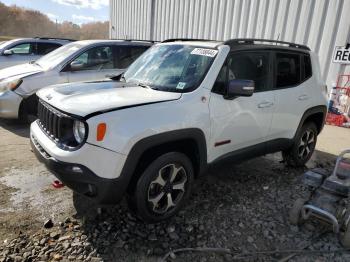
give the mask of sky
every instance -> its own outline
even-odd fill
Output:
[[[60,22],[65,21],[70,21],[74,23],[79,24],[97,21],[109,21],[109,0],[0,0],[3,3],[7,5],[15,5],[40,11],[48,16],[51,20]]]

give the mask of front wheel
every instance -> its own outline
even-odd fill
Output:
[[[25,124],[29,124],[36,120],[37,119],[37,115],[38,99],[36,95],[33,95],[23,100],[20,106],[19,111],[19,121]]]
[[[184,154],[177,152],[170,152],[159,157],[150,164],[143,173],[137,183],[135,190],[131,197],[129,207],[136,213],[138,217],[147,222],[157,222],[168,218],[174,215],[179,211],[190,194],[194,178],[194,173],[192,164],[189,158]]]
[[[306,163],[311,157],[315,149],[317,138],[318,133],[316,125],[312,122],[308,122],[302,126],[302,127],[298,132],[292,147],[288,150],[282,152],[283,158],[286,163],[291,166],[298,167],[303,167]]]

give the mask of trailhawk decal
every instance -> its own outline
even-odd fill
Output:
[[[217,50],[209,49],[199,48],[195,48],[191,53],[191,54],[198,55],[206,56],[210,57],[214,57],[218,52]]]

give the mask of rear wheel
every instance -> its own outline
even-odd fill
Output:
[[[307,122],[309,123],[305,123],[298,133],[294,142],[294,143],[290,149],[282,152],[283,158],[286,163],[291,166],[298,167],[304,166],[311,157],[315,149],[318,134],[316,125],[311,122]]]
[[[129,198],[129,206],[136,214],[141,219],[148,222],[157,222],[168,218],[174,215],[179,211],[190,194],[194,178],[194,174],[192,164],[187,156],[178,152],[170,152],[159,157],[150,164],[143,173],[137,183],[135,190]]]

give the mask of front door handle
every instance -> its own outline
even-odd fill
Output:
[[[258,108],[267,108],[273,106],[273,102],[264,101],[264,102],[258,104]]]
[[[309,98],[309,96],[307,95],[301,95],[298,97],[298,100],[304,101],[302,100],[308,100]]]

